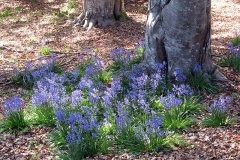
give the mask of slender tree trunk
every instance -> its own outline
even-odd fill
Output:
[[[176,69],[180,69],[186,72],[191,71],[194,67],[194,65],[198,64],[203,65],[205,70],[209,73],[216,73],[218,77],[220,73],[216,69],[217,67],[212,63],[211,54],[210,44],[211,18],[210,12],[211,4],[211,0],[149,0],[148,17],[145,36],[145,42],[146,48],[142,63],[145,68],[152,70],[157,62],[163,63],[163,61],[167,62],[167,73],[171,76]]]
[[[88,30],[92,28],[92,26],[96,25],[96,24],[100,26],[105,26],[114,24],[116,20],[119,20],[121,16],[121,13],[124,12],[124,0],[84,0],[83,5],[83,11],[78,18],[74,20],[74,22],[76,25],[83,24],[83,28],[88,27]]]

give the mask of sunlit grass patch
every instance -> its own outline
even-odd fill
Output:
[[[2,11],[0,11],[0,17],[3,18],[10,16],[12,13],[11,14],[11,9],[9,8],[7,8]]]
[[[43,46],[39,48],[39,52],[43,54],[44,55],[48,55],[52,53],[52,49],[50,47],[46,46]]]

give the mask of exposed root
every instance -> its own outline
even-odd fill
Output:
[[[123,10],[124,6],[119,4],[124,3],[122,2],[124,1],[116,0],[84,0],[84,5],[83,3],[84,8],[83,12],[72,22],[76,25],[83,25],[83,28],[87,28],[88,32],[94,25],[102,26],[104,27],[105,26],[112,25],[116,22],[115,21],[120,19],[120,14]]]
[[[213,75],[215,79],[215,80],[225,82],[229,81],[222,73],[217,70],[215,70],[215,73],[214,71]]]

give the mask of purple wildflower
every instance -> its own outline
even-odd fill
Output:
[[[202,70],[203,66],[202,65],[196,64],[193,69],[193,72],[198,72]]]
[[[82,91],[80,90],[76,90],[72,92],[71,99],[71,104],[74,109],[80,102],[81,102],[83,98],[82,95]]]
[[[192,95],[193,93],[192,89],[191,88],[188,84],[183,84],[177,85],[173,84],[173,92],[179,96],[177,97],[188,95]]]
[[[178,69],[174,71],[173,75],[175,76],[175,80],[179,82],[182,82],[186,80],[186,76],[184,74],[182,70]]]
[[[162,104],[167,110],[170,109],[170,108],[175,106],[175,107],[180,105],[182,104],[182,100],[176,97],[174,94],[171,93],[166,96],[165,97],[163,96],[160,97],[160,100]]]
[[[209,111],[211,112],[215,111],[219,111],[223,113],[226,112],[227,112],[228,108],[231,104],[232,100],[231,101],[231,97],[228,96],[224,98],[225,97],[221,96],[220,97],[219,99],[216,99],[212,100],[215,102],[211,105],[210,104]]]
[[[12,97],[8,99],[7,99],[3,102],[5,102],[5,107],[2,107],[4,111],[5,116],[6,116],[10,113],[8,112],[14,111],[18,111],[23,108],[24,105],[22,99],[20,97],[16,96]]]
[[[85,77],[81,78],[81,79],[78,85],[78,87],[81,89],[85,89],[85,88],[89,89],[94,85],[93,81],[87,78],[88,77]]]
[[[62,108],[59,108],[58,110],[57,108],[55,112],[57,120],[59,123],[65,121],[66,119],[64,111]]]

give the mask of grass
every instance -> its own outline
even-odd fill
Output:
[[[48,55],[52,53],[52,49],[51,48],[46,46],[43,46],[39,48],[39,52],[44,55]]]
[[[4,10],[0,12],[0,17],[4,18],[10,16],[12,14],[10,8],[8,8],[4,9]]]
[[[231,66],[235,69],[240,72],[240,56],[231,54],[227,56],[222,58],[219,62],[219,65],[224,67],[225,66]]]

